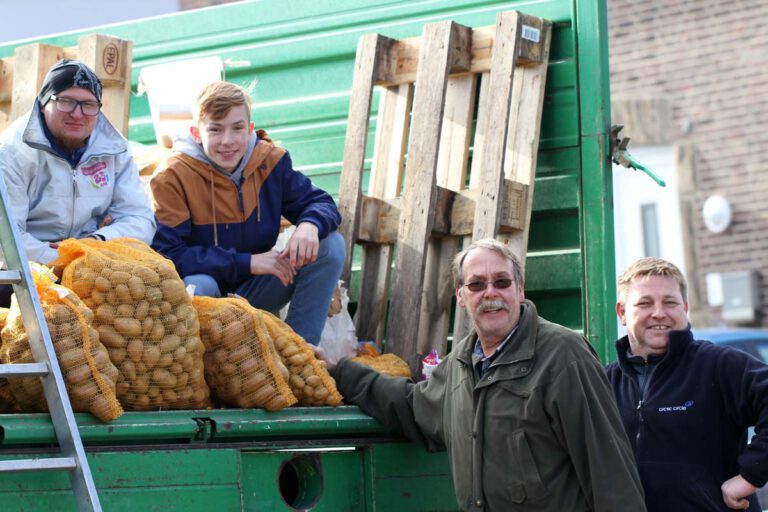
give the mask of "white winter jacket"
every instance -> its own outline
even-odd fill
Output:
[[[19,228],[29,260],[48,263],[57,257],[57,251],[49,247],[49,242],[56,242],[69,238],[80,238],[94,233],[109,239],[120,237],[134,237],[151,244],[155,229],[155,221],[150,202],[144,190],[126,140],[101,112],[78,167],[74,168],[54,151],[44,133],[37,103],[30,113],[18,119],[0,135],[0,173],[4,180],[10,200],[10,213]],[[98,228],[107,217],[111,217],[111,224]]]

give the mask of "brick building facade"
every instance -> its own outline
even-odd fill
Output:
[[[768,325],[768,148],[768,2],[761,0],[608,0],[608,13],[613,121],[625,125],[624,134],[632,137],[630,151],[639,145],[671,146],[677,149],[681,210],[686,257],[685,267],[691,286],[692,320],[698,325],[724,323],[722,309],[708,304],[707,276],[740,271],[754,271],[758,276],[759,306],[753,325]],[[723,233],[713,234],[705,228],[701,212],[704,200],[714,194],[722,195],[730,201],[733,212],[732,224]]]

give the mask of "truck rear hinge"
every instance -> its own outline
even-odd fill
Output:
[[[202,443],[208,442],[214,438],[216,431],[216,422],[212,418],[204,417],[194,417],[193,419],[197,425],[195,429],[193,437],[191,438],[191,442]]]
[[[626,148],[631,138],[627,137],[619,138],[619,132],[623,129],[623,125],[612,125],[610,134],[611,156],[613,163],[624,167],[642,171],[661,187],[665,187],[665,182],[647,167],[636,160],[629,152]]]

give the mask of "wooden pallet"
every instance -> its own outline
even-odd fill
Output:
[[[526,250],[551,29],[549,21],[513,11],[499,14],[495,26],[472,29],[449,21],[425,25],[422,37],[397,41],[377,34],[361,37],[357,52],[339,196],[343,232],[349,256],[342,277],[349,284],[354,243],[361,244],[361,291],[355,320],[359,339],[386,339],[386,348],[407,360],[415,373],[422,355],[434,347],[444,354],[448,332],[451,300],[455,292],[450,272],[460,242],[494,236],[507,240],[524,263]],[[361,194],[371,106],[375,87],[381,87],[368,195]],[[462,331],[466,323],[459,315],[454,331]],[[394,283],[389,291],[393,256],[395,260]],[[387,297],[391,298],[387,317]]]
[[[79,38],[77,47],[66,48],[40,43],[17,47],[14,56],[0,59],[0,131],[4,130],[14,120],[29,111],[48,71],[57,61],[63,58],[80,60],[93,69],[102,82],[103,87],[102,100],[104,112],[111,122],[123,135],[127,136],[131,88],[132,42],[105,35],[88,35]]]

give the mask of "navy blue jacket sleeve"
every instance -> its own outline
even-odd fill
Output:
[[[304,222],[309,222],[317,226],[319,238],[323,238],[338,227],[341,221],[340,214],[331,196],[326,192],[313,185],[310,179],[300,172],[293,169],[290,156],[287,152],[278,164],[275,170],[281,174],[283,196],[282,215],[295,225]]]

